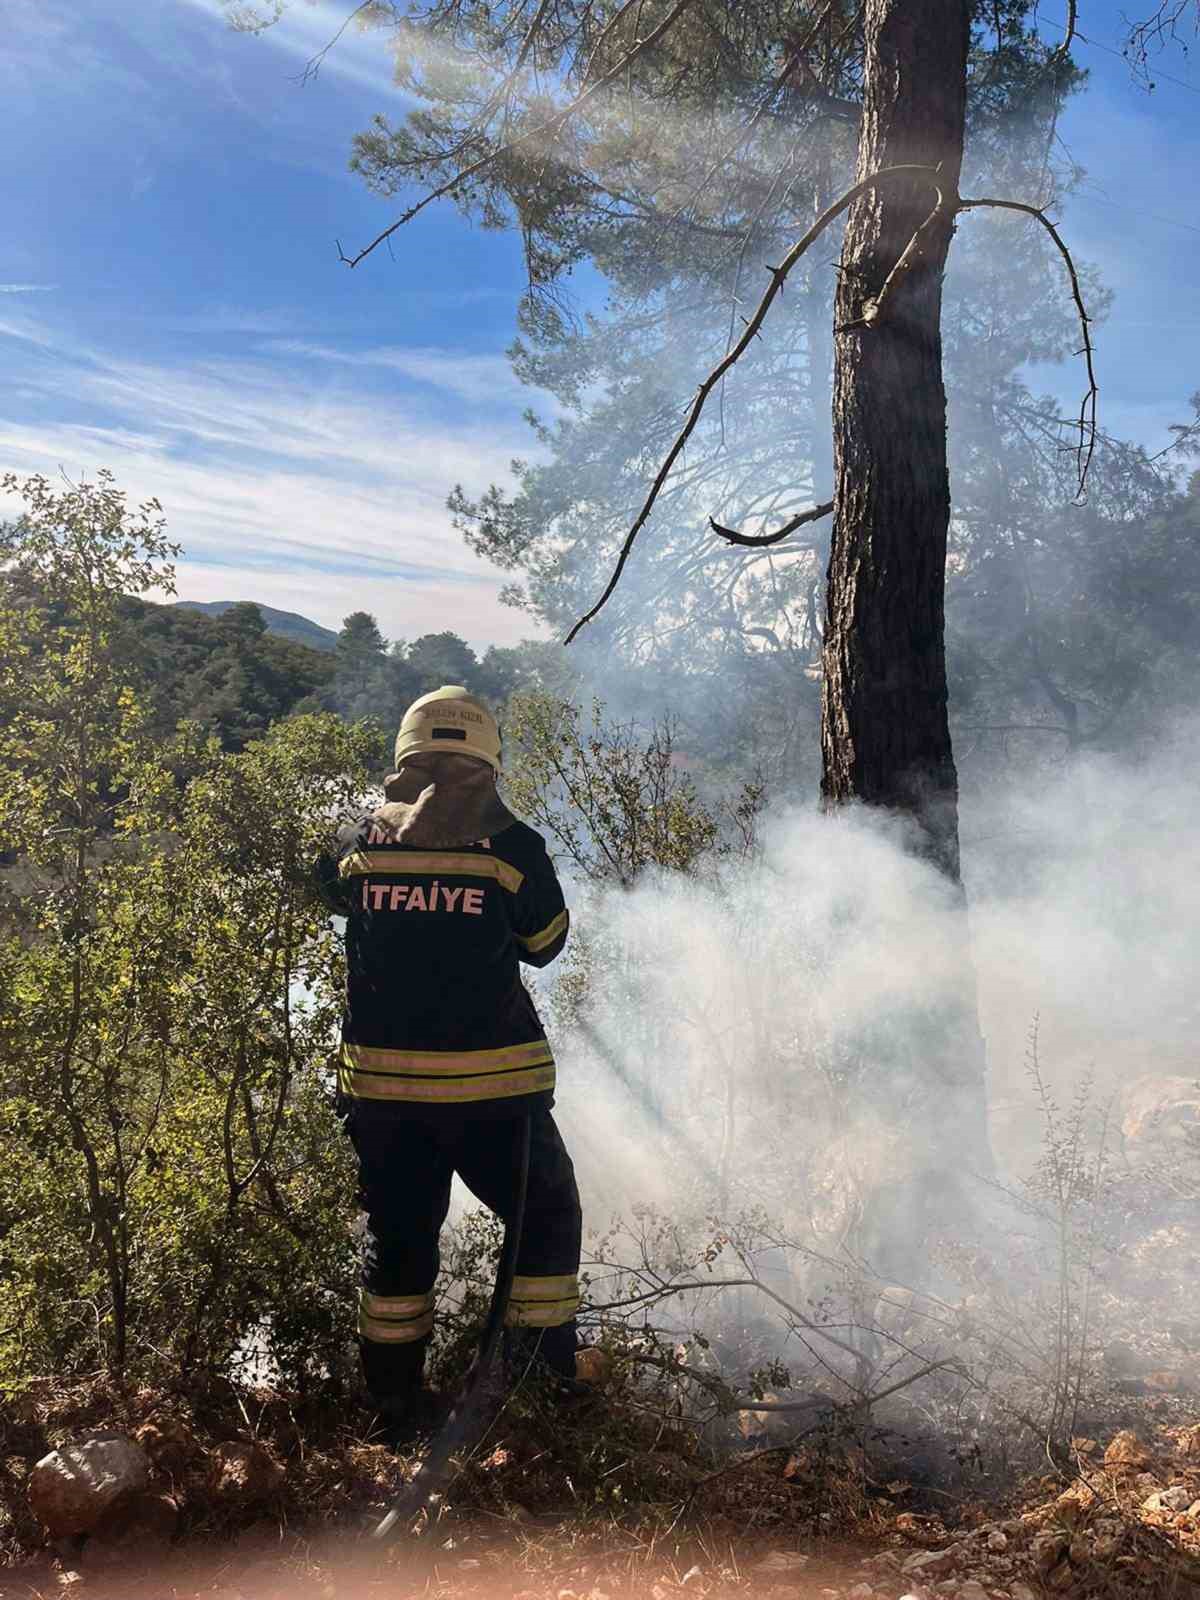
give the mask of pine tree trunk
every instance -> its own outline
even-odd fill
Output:
[[[949,223],[901,285],[880,325],[837,335],[834,392],[835,511],[828,576],[822,724],[823,794],[828,804],[856,800],[905,812],[917,822],[923,847],[953,879],[958,877],[957,781],[948,725],[944,635],[944,585],[949,499],[940,327],[942,275],[953,226]],[[864,102],[858,152],[858,177],[898,164],[940,165],[949,183],[957,185],[963,147],[969,26],[966,0],[867,0]],[[834,317],[838,327],[857,319],[934,203],[929,184],[892,182],[864,196],[849,213]]]
[[[835,509],[827,585],[822,714],[823,794],[827,807],[855,801],[905,814],[913,821],[915,848],[944,873],[951,901],[966,918],[960,883],[957,778],[949,731],[944,633],[945,568],[950,505],[940,325],[943,271],[954,225],[949,221],[900,285],[878,325],[836,334],[833,414]],[[919,1277],[929,1232],[964,1216],[978,1189],[971,1176],[991,1171],[981,1033],[965,926],[950,955],[958,967],[939,1001],[894,1008],[885,1025],[860,1041],[864,1127],[890,1128],[897,1136],[866,1197],[861,1248],[881,1269]],[[969,20],[966,0],[866,0],[865,88],[857,176],[900,164],[940,165],[946,182],[956,189],[963,150]],[[891,181],[860,199],[849,213],[836,300],[835,327],[859,319],[937,199],[929,184]]]

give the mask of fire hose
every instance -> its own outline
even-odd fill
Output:
[[[448,1481],[453,1455],[478,1443],[487,1399],[486,1380],[494,1362],[511,1296],[524,1222],[530,1156],[531,1120],[527,1114],[521,1121],[517,1157],[517,1182],[512,1210],[507,1220],[490,1303],[476,1355],[452,1410],[431,1443],[422,1462],[390,1510],[370,1535],[373,1541],[386,1541],[399,1528],[408,1527]]]

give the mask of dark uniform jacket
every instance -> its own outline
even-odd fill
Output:
[[[553,1103],[556,1065],[533,1003],[520,978],[519,962],[544,967],[562,951],[568,932],[568,913],[541,835],[519,821],[486,840],[445,850],[396,843],[390,831],[367,817],[344,826],[317,868],[322,893],[332,909],[346,916],[347,995],[338,1073],[339,1095],[430,1116],[449,1109],[459,1114],[510,1116]]]

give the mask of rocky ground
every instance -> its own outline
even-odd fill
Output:
[[[1038,1600],[1048,1596],[1200,1600],[1200,1420],[1180,1426],[1180,1406],[1149,1400],[1138,1429],[1123,1428],[1107,1439],[1077,1439],[1071,1466],[1014,1483],[1000,1505],[966,1495],[914,1497],[907,1483],[874,1481],[861,1452],[806,1457],[803,1451],[743,1449],[718,1472],[704,1471],[680,1438],[662,1437],[638,1464],[639,1501],[579,1495],[568,1468],[579,1440],[543,1432],[528,1418],[498,1423],[489,1446],[463,1469],[438,1513],[383,1551],[364,1538],[412,1467],[379,1445],[360,1442],[322,1453],[286,1437],[277,1400],[246,1408],[241,1431],[223,1439],[206,1435],[174,1405],[145,1394],[129,1398],[132,1413],[123,1429],[97,1430],[32,1460],[11,1447],[42,1432],[35,1419],[7,1429],[4,1479],[11,1565],[0,1571],[2,1600],[69,1593],[81,1600],[267,1600],[418,1595],[513,1600],[714,1599],[769,1591],[773,1600]],[[96,1408],[114,1397],[92,1394]]]

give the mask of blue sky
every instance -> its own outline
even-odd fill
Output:
[[[330,626],[357,606],[374,611],[391,638],[452,627],[479,645],[523,637],[530,624],[497,602],[502,576],[472,556],[450,528],[443,500],[455,480],[477,491],[529,448],[521,410],[542,400],[515,384],[504,358],[524,273],[514,237],[473,230],[450,205],[435,206],[353,273],[338,262],[333,240],[359,245],[394,213],[346,169],[351,138],[376,110],[401,109],[379,37],[348,34],[307,87],[295,81],[304,63],[335,32],[351,5],[296,1],[280,24],[257,39],[230,31],[217,0],[8,0],[0,75],[7,133],[0,154],[6,225],[0,247],[0,327],[6,383],[0,426],[0,464],[13,470],[88,475],[107,464],[134,497],[157,494],[185,551],[178,588],[185,598],[249,598],[300,611]],[[1119,55],[1122,10],[1108,0],[1081,0],[1078,57],[1094,78],[1063,124],[1063,140],[1090,176],[1062,223],[1079,256],[1098,264],[1117,301],[1098,338],[1104,426],[1160,447],[1200,381],[1200,320],[1191,265],[1200,243],[1200,66],[1179,52],[1162,58],[1153,96],[1136,87]],[[1037,374],[1038,384],[1076,402],[1079,374],[1057,367]],[[1042,11],[1049,36],[1066,5],[1046,4]]]

